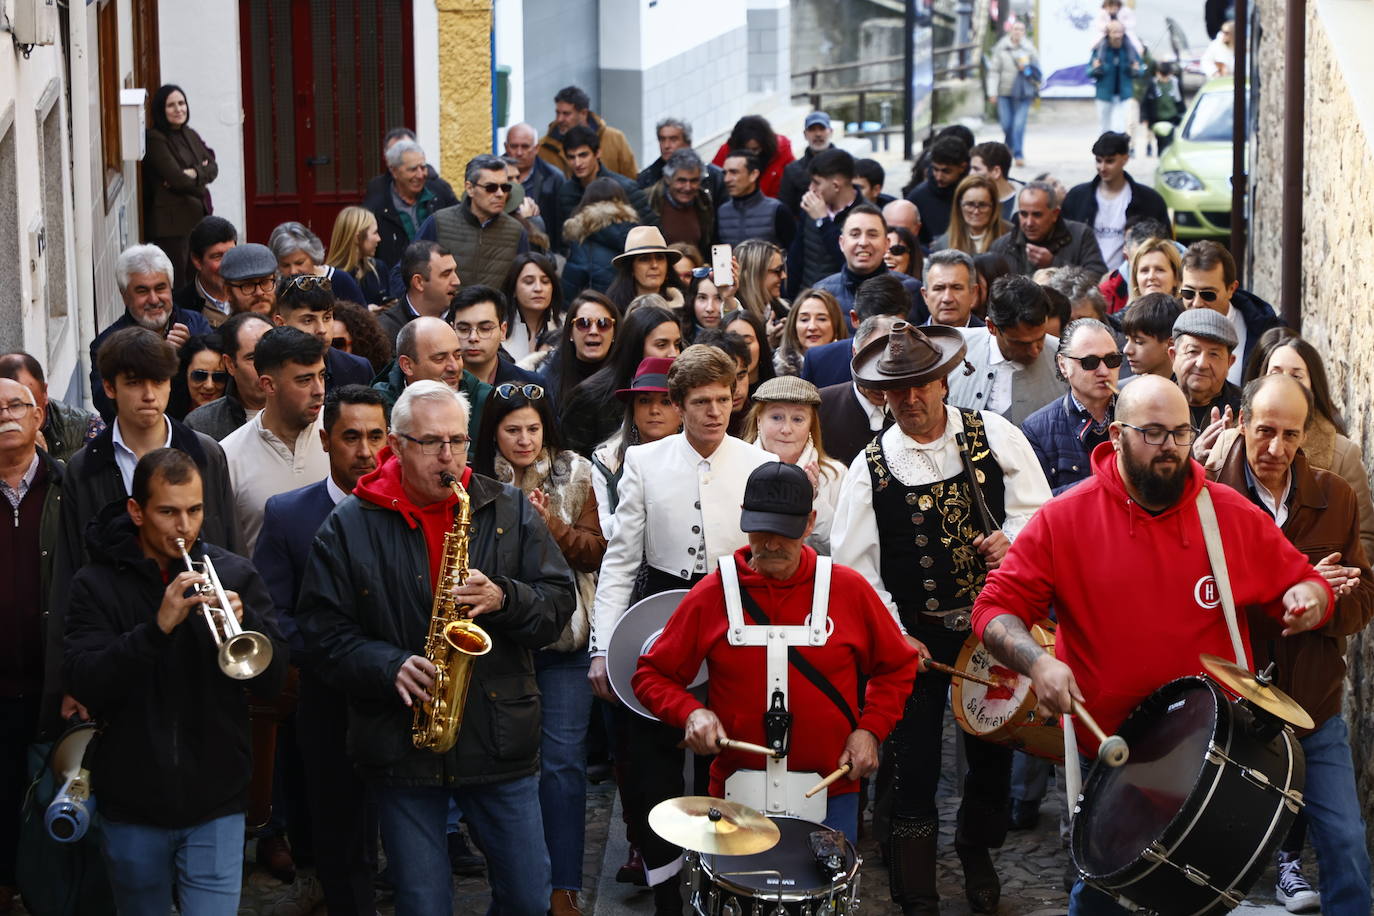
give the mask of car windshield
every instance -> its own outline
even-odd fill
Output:
[[[1233,137],[1233,93],[1229,90],[1206,93],[1199,98],[1184,128],[1182,136],[1186,140],[1197,142],[1230,142]]]

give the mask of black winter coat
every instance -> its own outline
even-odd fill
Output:
[[[405,231],[404,223],[392,200],[391,183],[389,176],[387,181],[379,182],[374,178],[361,205],[372,212],[377,220],[381,240],[375,253],[377,259],[394,267],[400,264],[405,249],[412,239]],[[425,188],[436,196],[426,214],[420,215],[415,224],[416,233],[428,216],[446,207],[456,205],[458,200],[449,184],[438,177],[426,180]]]
[[[1101,177],[1095,177],[1090,181],[1074,186],[1067,194],[1061,206],[1061,217],[1094,227],[1096,215],[1099,209],[1096,194],[1101,182]],[[1126,217],[1128,221],[1138,217],[1150,218],[1169,225],[1168,209],[1162,197],[1157,191],[1134,180],[1129,173],[1125,173],[1125,178],[1131,190],[1131,199],[1126,208]]]
[[[339,504],[316,534],[295,614],[312,669],[349,697],[347,745],[350,758],[368,778],[403,786],[476,785],[504,782],[538,772],[542,705],[533,667],[533,652],[557,640],[576,606],[572,573],[543,521],[520,490],[474,474],[467,489],[471,498],[470,568],[483,571],[506,592],[506,604],[501,610],[480,616],[476,622],[492,637],[493,649],[476,660],[458,742],[446,755],[414,748],[411,736],[413,711],[401,702],[394,684],[397,672],[408,656],[423,654],[433,600],[424,534],[399,513],[351,495]]]
[[[203,616],[197,608],[168,635],[155,622],[166,586],[159,566],[141,552],[136,527],[121,506],[112,505],[90,522],[86,538],[92,561],[75,575],[66,626],[63,673],[69,692],[89,710],[103,729],[93,746],[92,774],[101,814],[118,820],[169,828],[187,827],[244,810],[252,769],[247,690],[267,700],[279,692],[287,674],[288,652],[276,625],[272,602],[262,581],[248,560],[198,540],[188,551],[197,559],[207,552],[225,589],[239,594],[244,606],[243,628],[267,635],[273,645],[273,659],[265,671],[247,682],[223,675],[216,662],[217,650]],[[175,565],[166,571],[173,577],[183,570]]]

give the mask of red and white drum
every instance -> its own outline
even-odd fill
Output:
[[[960,676],[952,679],[952,705],[957,722],[964,731],[979,738],[1060,763],[1064,760],[1063,730],[1056,720],[1047,721],[1036,714],[1037,699],[1030,679],[1001,664],[974,635],[970,635],[959,655],[955,666],[960,672],[996,684],[991,687]],[[1054,623],[1047,619],[1031,627],[1031,635],[1051,655],[1054,651]]]

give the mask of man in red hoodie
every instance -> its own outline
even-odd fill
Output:
[[[1109,439],[1092,452],[1093,477],[1043,506],[1018,537],[975,601],[972,626],[993,654],[1011,668],[1032,678],[1042,715],[1068,714],[1074,702],[1082,703],[1105,730],[1111,733],[1142,700],[1168,681],[1200,672],[1199,654],[1233,655],[1205,544],[1195,499],[1205,485],[1215,506],[1238,614],[1237,623],[1249,657],[1246,610],[1282,620],[1284,637],[1316,628],[1328,619],[1334,595],[1325,580],[1262,511],[1229,486],[1205,483],[1203,468],[1188,457],[1195,436],[1184,395],[1166,378],[1145,375],[1122,391]],[[1079,881],[1071,898],[1070,913],[1125,912],[1104,895]],[[1027,627],[1053,606],[1057,614],[1056,655],[1050,656],[1030,637]],[[1086,733],[1081,736],[1083,751],[1093,753],[1097,743]]]
[[[741,525],[750,540],[685,596],[650,652],[642,657],[632,683],[638,698],[666,723],[684,729],[687,747],[699,755],[719,755],[711,766],[710,793],[717,797],[731,796],[769,813],[801,812],[806,788],[831,770],[849,764],[848,777],[830,785],[824,822],[856,842],[860,779],[876,770],[878,746],[899,718],[915,674],[917,656],[870,585],[852,569],[833,565],[803,543],[814,527],[814,488],[802,468],[776,461],[753,470],[745,488]],[[763,783],[739,788],[731,778],[740,771],[759,771],[765,762],[758,756],[734,750],[719,751],[718,739],[731,738],[757,744],[771,744],[764,719],[781,685],[787,692],[783,703],[792,716],[786,772],[806,775],[789,783],[785,794],[761,792]],[[775,684],[769,670],[768,649],[747,632],[768,626],[801,632]],[[687,690],[704,659],[708,666],[713,708],[706,707]],[[859,677],[868,677],[862,708],[858,702]],[[745,625],[742,634],[730,619],[738,614]],[[833,627],[813,613],[819,607]]]

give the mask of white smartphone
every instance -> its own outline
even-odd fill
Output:
[[[734,284],[732,265],[732,248],[729,244],[712,245],[711,251],[713,283],[718,287],[723,286],[730,286]]]

